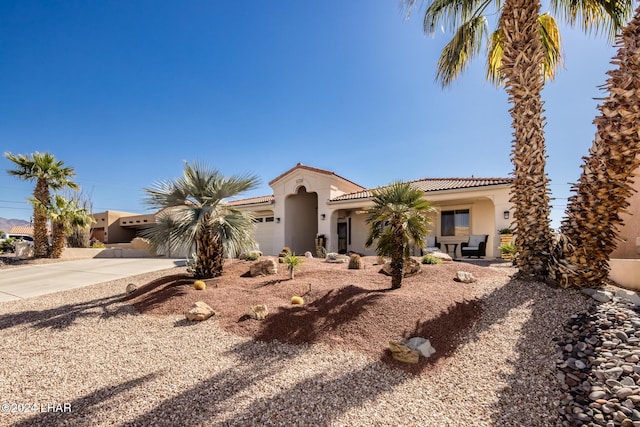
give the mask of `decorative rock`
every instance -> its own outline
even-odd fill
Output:
[[[597,301],[602,302],[606,302],[610,301],[613,297],[613,295],[611,292],[602,290],[596,290],[591,297]]]
[[[433,257],[441,260],[444,262],[453,262],[453,258],[449,255],[443,252],[437,251],[433,251],[435,252],[429,252],[429,255]]]
[[[126,294],[129,295],[137,291],[138,287],[133,283],[129,283],[126,287]]]
[[[596,400],[605,398],[607,396],[606,392],[602,391],[593,391],[593,392],[589,394],[589,399],[596,401]]]
[[[623,400],[627,398],[629,396],[633,394],[633,390],[631,388],[623,387],[625,388],[620,388],[616,393],[617,398],[621,400]]]
[[[252,318],[256,320],[262,320],[267,316],[269,312],[267,306],[265,305],[258,305],[254,306],[251,306],[248,311],[247,314],[248,315]]]
[[[389,342],[389,347],[391,351],[393,358],[402,362],[409,363],[418,363],[419,359],[419,353],[416,351],[401,343]]]
[[[336,253],[327,253],[326,257],[325,258],[325,262],[332,263],[345,263],[349,262],[349,257],[345,255],[343,255]]]
[[[472,283],[477,281],[477,280],[473,274],[468,272],[462,271],[458,271],[454,280],[464,283]]]
[[[185,313],[186,319],[190,321],[202,321],[206,320],[216,314],[214,310],[208,305],[202,301],[198,301],[192,305],[191,309]]]
[[[627,301],[631,303],[636,306],[640,306],[640,297],[636,292],[628,290],[622,289],[618,289],[615,294],[615,296]]]
[[[407,340],[404,344],[410,348],[417,351],[421,355],[426,358],[430,357],[430,356],[436,352],[436,351],[432,346],[429,340],[424,338],[418,337],[414,337]]]
[[[251,277],[277,274],[277,263],[272,259],[265,259],[267,260],[258,261],[250,266],[250,273]]]
[[[604,371],[604,377],[608,379],[615,379],[619,378],[622,374],[623,373],[623,369],[619,367],[613,367],[615,368],[611,368]]]
[[[405,260],[403,270],[403,277],[407,277],[412,276],[421,272],[422,270],[421,264],[413,258],[408,258],[410,259]],[[391,262],[384,264],[380,272],[388,276],[391,276]]]
[[[313,258],[313,256],[311,252],[310,251],[306,251],[304,254],[305,257],[308,258]]]

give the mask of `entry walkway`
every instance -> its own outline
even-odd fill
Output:
[[[0,270],[0,302],[23,299],[86,286],[136,275],[185,265],[185,259],[163,258],[94,258],[86,259],[12,268]]]

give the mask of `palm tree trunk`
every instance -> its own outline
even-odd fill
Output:
[[[50,196],[49,187],[47,181],[39,177],[36,184],[33,195],[35,199],[39,201],[42,205],[34,204],[34,217],[33,222],[34,236],[34,256],[40,258],[47,257],[49,254],[49,248],[47,228],[47,223],[48,219],[43,206],[48,206],[50,202]]]
[[[390,264],[391,270],[391,288],[396,289],[400,288],[402,284],[404,261],[404,253],[403,234],[402,230],[396,230],[394,233],[394,249],[391,255],[391,260]]]
[[[510,201],[515,204],[514,223],[516,232],[515,244],[520,252],[516,262],[522,276],[527,277],[544,278],[547,270],[551,243],[550,214],[550,201],[548,193],[548,178],[545,172],[546,155],[543,126],[541,91],[544,85],[542,67],[544,54],[539,36],[539,22],[540,2],[536,0],[506,0],[502,11],[501,23],[504,33],[504,56],[501,70],[505,78],[505,87],[512,105],[510,111],[513,121],[514,138],[511,153],[514,166],[514,180]]]
[[[53,231],[51,258],[60,258],[65,247],[66,243],[66,235],[64,225],[54,221],[52,225]]]
[[[219,240],[215,237],[213,233],[207,230],[203,230],[199,235],[197,239],[196,263],[195,272],[196,277],[205,279],[209,278],[218,277],[223,274],[224,254],[223,248]]]
[[[640,68],[638,60],[640,53],[640,7],[635,16],[617,39],[618,52],[611,62],[619,68],[609,72],[606,85],[609,95],[599,107],[600,115],[593,121],[597,128],[595,139],[589,152],[589,156],[585,157],[579,182],[571,187],[574,194],[570,198],[561,229],[561,240],[554,250],[554,257],[550,269],[550,278],[562,287],[603,287],[609,272],[609,255],[616,245],[618,227],[623,224],[619,214],[629,206],[628,198],[632,193],[633,174],[640,166],[640,138],[638,134],[640,127]]]

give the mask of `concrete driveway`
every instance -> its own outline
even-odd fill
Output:
[[[0,270],[0,302],[17,300],[95,284],[154,271],[166,269],[185,265],[185,259],[159,258],[93,258],[86,259],[20,267]]]

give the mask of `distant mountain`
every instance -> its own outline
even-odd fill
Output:
[[[29,221],[22,220],[18,219],[9,219],[1,218],[0,216],[0,230],[5,231],[3,232],[8,233],[10,229],[14,226],[22,226],[29,225]]]

